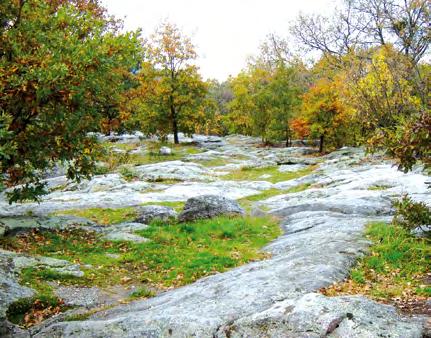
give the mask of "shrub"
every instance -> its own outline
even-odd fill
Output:
[[[418,228],[422,229],[427,235],[430,235],[431,217],[431,208],[423,202],[416,202],[411,199],[408,195],[404,195],[401,199],[394,201],[393,204],[396,212],[395,213],[394,222],[400,225],[408,230],[412,230]]]

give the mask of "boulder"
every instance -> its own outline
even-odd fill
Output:
[[[162,147],[161,147],[159,151],[160,155],[171,155],[172,153],[172,149],[168,147],[164,146]]]
[[[243,215],[244,211],[235,200],[232,200],[221,196],[215,195],[203,195],[198,197],[194,197],[187,200],[184,209],[179,216],[179,220],[182,222],[195,220],[199,219],[212,218],[221,215]]]
[[[177,218],[177,213],[172,208],[164,206],[156,205],[149,205],[147,206],[143,206],[137,209],[138,215],[135,221],[141,223],[147,224],[151,223],[155,219],[159,219],[163,221],[168,221]]]

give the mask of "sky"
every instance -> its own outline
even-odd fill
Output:
[[[283,37],[287,36],[289,24],[300,12],[307,13],[327,13],[335,7],[335,0],[199,0],[102,0],[109,13],[124,20],[125,28],[131,30],[142,28],[144,37],[151,34],[159,23],[166,20],[179,26],[182,31],[192,39],[198,54],[197,64],[204,79],[212,78],[222,81],[227,79],[229,75],[237,75],[246,65],[246,61],[248,57],[258,52],[258,47],[269,33],[274,33]]]

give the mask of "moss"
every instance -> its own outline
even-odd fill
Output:
[[[94,313],[90,312],[85,312],[87,313],[82,313],[72,314],[67,316],[62,320],[65,321],[81,321],[86,320]]]
[[[79,209],[75,209],[59,211],[55,212],[54,215],[71,215],[86,218],[94,222],[102,225],[106,225],[132,221],[137,217],[137,212],[135,208],[131,207],[124,208],[117,208],[113,209],[109,208],[99,208]]]
[[[149,289],[144,287],[140,287],[132,292],[129,296],[129,298],[133,299],[144,298],[148,298],[153,297],[157,294],[155,292]]]
[[[368,187],[367,191],[368,190],[374,190],[379,191],[386,190],[390,188],[391,188],[391,186],[385,185],[375,185]]]
[[[290,180],[302,177],[308,175],[316,169],[316,166],[310,166],[310,167],[294,172],[280,172],[279,167],[257,168],[245,168],[238,170],[232,172],[227,175],[223,176],[224,181],[225,180],[264,181],[268,181],[272,183],[276,183]],[[262,178],[263,175],[268,175],[268,178]]]

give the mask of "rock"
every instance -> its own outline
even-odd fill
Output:
[[[113,225],[94,228],[89,228],[95,230],[102,234],[105,239],[113,241],[127,241],[139,243],[147,242],[149,240],[142,236],[135,234],[136,231],[147,229],[148,225],[142,223],[132,222],[124,222],[126,223],[115,224]]]
[[[156,205],[148,205],[137,208],[138,216],[135,221],[142,223],[147,224],[151,223],[154,219],[159,219],[163,221],[168,221],[176,219],[177,213],[172,208],[164,206]]]
[[[60,286],[55,290],[55,294],[64,301],[65,306],[76,306],[91,307],[100,304],[101,292],[99,288],[95,287],[78,287]]]
[[[110,232],[105,235],[104,236],[105,239],[113,241],[126,241],[138,243],[148,242],[149,241],[147,238],[134,234],[126,232]]]
[[[297,299],[278,302],[265,311],[238,320],[220,329],[215,336],[220,337],[253,337],[257,338],[272,337],[284,337],[288,338],[305,337],[309,338],[332,337],[385,337],[400,338],[409,337],[422,338],[421,319],[409,319],[400,317],[393,307],[379,304],[364,297],[326,297],[320,294],[310,293]],[[308,333],[304,336],[304,332]]]
[[[308,166],[304,164],[292,164],[290,165],[280,165],[279,169],[277,169],[281,172],[295,172],[306,168]]]
[[[87,219],[79,217],[69,216],[49,216],[45,217],[27,216],[19,216],[15,217],[0,217],[0,238],[2,229],[3,229],[5,235],[14,235],[21,232],[25,232],[29,231],[33,229],[52,230],[62,229],[69,228],[73,226],[81,227],[94,225],[94,223]]]
[[[138,166],[134,168],[139,175],[141,179],[156,182],[166,180],[191,181],[207,181],[211,180],[211,173],[209,170],[198,164],[180,161],[167,161],[167,162]]]
[[[34,290],[19,284],[19,275],[22,269],[30,267],[37,269],[48,268],[61,273],[72,275],[76,277],[81,277],[84,275],[77,264],[73,264],[67,261],[46,257],[32,257],[25,255],[0,249],[0,335],[2,334],[1,329],[5,322],[6,312],[10,304],[22,298],[26,298],[31,297],[35,294]]]
[[[239,205],[236,201],[221,196],[213,195],[205,195],[201,196],[188,199],[185,205],[184,209],[180,214],[178,218],[181,222],[191,221],[199,219],[211,218],[222,215],[243,215],[244,211]]]
[[[164,146],[160,148],[159,153],[161,155],[172,155],[172,149],[168,147]]]

